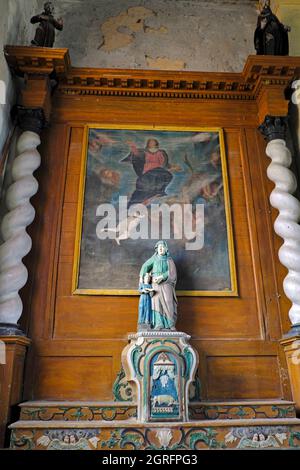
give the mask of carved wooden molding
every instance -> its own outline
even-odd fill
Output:
[[[40,75],[48,75],[55,71],[59,75],[65,75],[70,68],[71,67],[68,49],[59,49],[39,47],[21,46],[13,46],[7,45],[4,49],[4,53],[9,67],[18,75],[31,75],[35,74]]]
[[[18,345],[27,347],[31,345],[31,339],[25,336],[2,336],[4,335],[0,336],[1,341],[2,341],[6,344]]]
[[[300,74],[300,58],[264,57],[264,62],[260,62],[262,57],[250,56],[242,73],[218,73],[196,72],[150,71],[107,69],[72,68],[60,84],[59,90],[62,94],[71,95],[97,95],[143,97],[212,99],[255,100],[265,85],[276,85],[285,88],[292,78]]]
[[[10,67],[17,74],[29,75],[36,74],[49,74],[53,72],[60,76],[58,92],[64,95],[103,96],[118,96],[160,98],[248,100],[256,100],[264,87],[274,85],[283,88],[295,77],[300,77],[300,57],[258,56],[249,56],[242,73],[224,73],[142,70],[82,68],[76,68],[71,66],[68,49],[62,49],[16,46],[5,46],[5,56]]]

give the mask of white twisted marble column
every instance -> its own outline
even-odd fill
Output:
[[[30,198],[38,191],[38,183],[36,179],[33,175],[34,171],[40,166],[41,158],[37,148],[40,144],[40,138],[37,133],[30,131],[25,131],[20,136],[17,143],[17,156],[13,162],[12,169],[12,176],[13,182],[9,187],[6,194],[6,204],[8,211],[4,217],[1,226],[1,232],[4,242],[0,247],[0,327],[2,333],[11,334],[21,334],[17,326],[20,317],[22,313],[23,306],[18,291],[26,284],[28,276],[28,272],[21,260],[31,251],[32,242],[26,231],[26,227],[30,225],[33,221],[35,216],[35,211],[30,202]]]
[[[292,162],[291,154],[286,145],[285,139],[287,124],[287,118],[267,116],[260,129],[264,135],[268,142],[266,149],[266,154],[272,160],[267,170],[268,178],[275,183],[275,187],[270,195],[270,204],[280,212],[274,223],[274,230],[284,241],[278,252],[280,262],[288,269],[288,273],[284,280],[283,285],[286,296],[293,302],[289,312],[289,316],[292,326],[292,334],[300,330],[300,227],[299,223],[300,219],[300,203],[297,198],[293,195],[297,187],[297,183],[295,175],[289,168]]]

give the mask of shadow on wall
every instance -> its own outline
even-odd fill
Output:
[[[6,2],[7,20],[6,24],[7,28],[5,40],[6,44],[30,45],[30,42],[33,37],[34,33],[34,26],[30,24],[30,19],[32,15],[40,10],[41,6],[44,2],[36,0],[26,0],[26,2],[23,0],[7,0]]]

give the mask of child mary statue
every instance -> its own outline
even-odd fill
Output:
[[[143,330],[147,330],[151,328],[152,318],[152,305],[151,296],[153,295],[153,291],[151,283],[151,274],[147,272],[143,277],[142,282],[140,282],[139,287],[140,298],[139,305],[138,329],[139,331]]]

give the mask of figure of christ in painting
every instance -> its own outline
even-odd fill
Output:
[[[159,148],[159,142],[155,139],[152,138],[148,140],[144,149],[140,149],[131,141],[127,142],[130,148],[130,153],[120,162],[130,162],[132,165],[134,170],[138,177],[136,183],[136,188],[131,197],[128,206],[138,203],[142,203],[155,196],[164,196],[166,195],[165,191],[173,177],[168,169],[169,167],[168,156],[165,150]]]
[[[152,317],[152,305],[151,298],[154,292],[151,283],[151,274],[147,272],[146,273],[143,278],[143,282],[139,284],[139,291],[140,295],[139,308],[138,327],[138,331],[142,331],[151,329]]]
[[[166,241],[159,241],[155,246],[155,254],[143,264],[140,273],[140,282],[142,282],[144,276],[147,272],[151,272],[152,276],[152,287],[154,291],[154,294],[152,298],[152,328],[156,330],[161,330],[168,329],[175,330],[175,326],[177,318],[177,302],[175,288],[177,277],[176,266],[168,251],[168,247]]]

